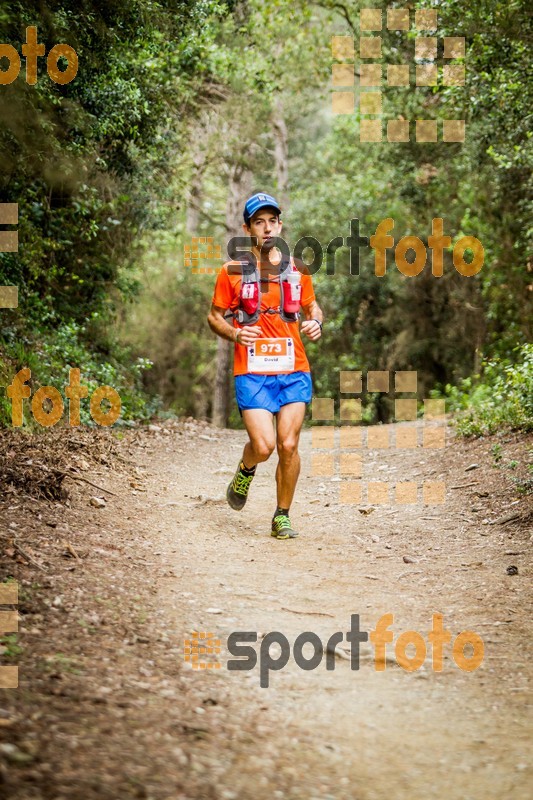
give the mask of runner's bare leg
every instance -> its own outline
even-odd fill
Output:
[[[244,448],[242,459],[246,467],[250,469],[259,463],[267,460],[275,448],[275,437],[273,421],[273,414],[265,409],[250,409],[242,411],[242,417],[249,436],[249,440],[246,444]]]
[[[277,505],[282,508],[290,508],[294,494],[300,470],[300,457],[298,451],[299,437],[305,414],[305,402],[296,402],[282,406],[278,412],[276,429],[277,433],[277,448],[279,460],[276,471],[277,497]]]

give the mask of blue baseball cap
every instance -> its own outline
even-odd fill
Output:
[[[248,224],[252,216],[260,209],[266,207],[271,207],[277,210],[278,213],[281,214],[281,210],[275,198],[265,193],[257,193],[250,197],[246,202],[244,209],[244,214],[243,214],[245,223]]]

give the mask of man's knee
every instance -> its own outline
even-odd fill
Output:
[[[291,458],[293,456],[298,452],[298,444],[299,438],[295,436],[285,436],[285,437],[278,439],[277,445],[278,453],[279,457]]]
[[[275,442],[265,439],[253,440],[252,446],[255,454],[258,459],[262,461],[266,461],[270,456],[275,448]]]

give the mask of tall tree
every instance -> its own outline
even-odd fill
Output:
[[[231,357],[233,345],[228,341],[219,337],[217,343],[216,373],[212,422],[219,427],[224,427],[228,424],[230,404],[230,381]],[[230,168],[226,217],[226,225],[229,239],[242,234],[241,222],[243,205],[250,191],[251,179],[251,173],[242,163],[238,163]]]

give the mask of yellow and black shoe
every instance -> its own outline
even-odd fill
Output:
[[[251,482],[255,473],[255,467],[251,470],[246,469],[245,464],[241,461],[238,469],[228,487],[226,494],[227,502],[233,510],[241,510],[244,506],[246,502]]]
[[[293,529],[288,515],[284,514],[276,514],[272,521],[272,527],[271,536],[272,536],[278,539],[286,539],[298,537],[298,532]]]

